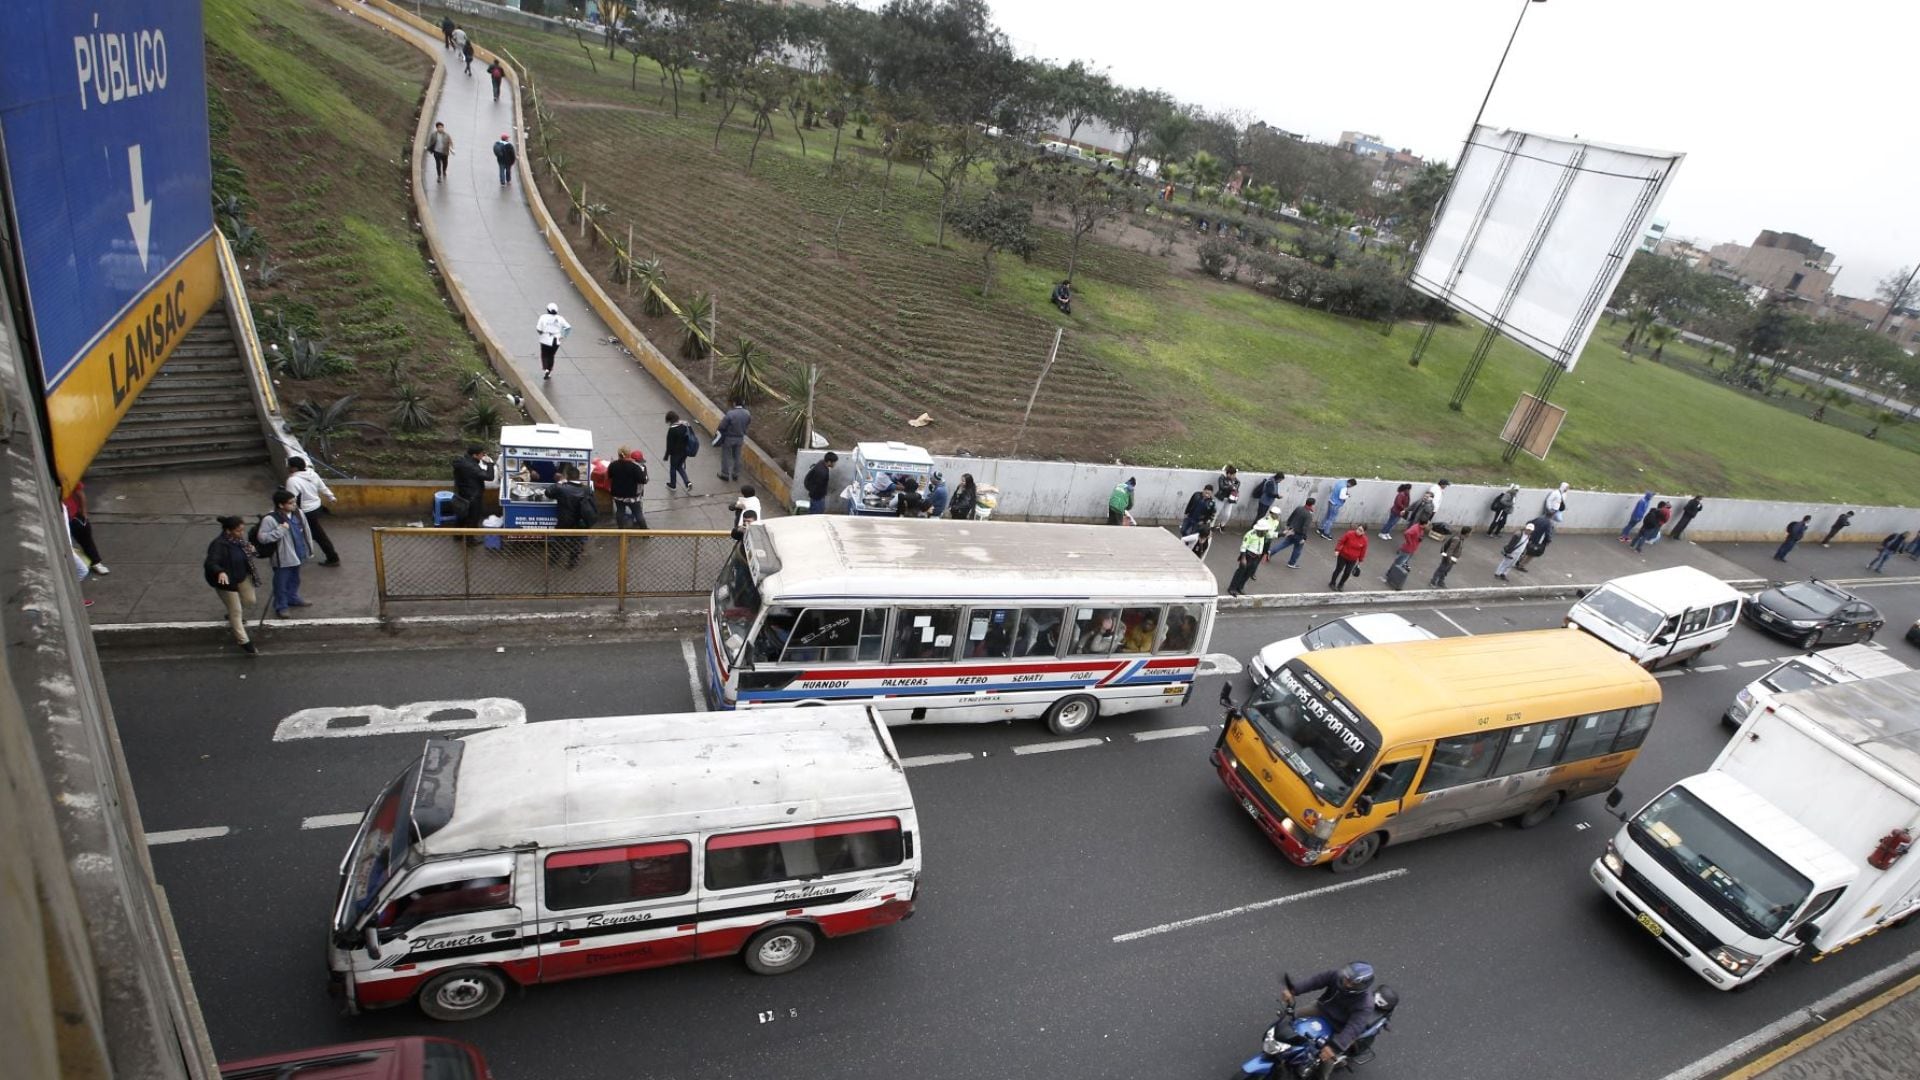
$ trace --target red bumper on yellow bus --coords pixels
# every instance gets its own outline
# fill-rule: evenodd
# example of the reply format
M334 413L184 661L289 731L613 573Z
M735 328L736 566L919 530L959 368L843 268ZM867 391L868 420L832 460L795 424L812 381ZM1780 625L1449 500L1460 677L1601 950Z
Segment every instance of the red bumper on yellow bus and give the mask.
M1302 867L1315 865L1335 853L1319 847L1309 846L1310 838L1303 839L1293 822L1274 807L1242 774L1238 763L1225 747L1217 745L1210 755L1223 784L1275 845L1291 862Z

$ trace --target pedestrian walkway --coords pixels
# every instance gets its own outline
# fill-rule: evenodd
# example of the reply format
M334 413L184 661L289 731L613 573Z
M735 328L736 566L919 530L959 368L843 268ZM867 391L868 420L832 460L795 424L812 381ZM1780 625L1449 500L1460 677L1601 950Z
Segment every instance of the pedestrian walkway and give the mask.
M1915 1062L1920 1060L1920 992L1920 977L1906 981L1775 1050L1723 1076L1724 1080L1900 1080L1915 1075Z
M513 93L508 83L496 102L482 62L476 60L470 75L439 39L362 9L396 32L429 42L446 74L438 100L425 103L425 112L452 134L454 149L445 181L437 180L430 160L422 174L426 206L446 263L442 271L456 278L527 386L538 385L564 425L592 430L597 457L610 458L620 445L643 450L652 476L644 507L650 524L661 529L730 529L729 498L693 498L666 489L665 414L670 410L688 413L614 338L612 330L582 298L552 252L526 201L532 153L523 146L510 183L502 186L491 146L503 134L515 131ZM552 380L542 381L534 323L551 302L574 327L560 348ZM687 467L696 491L702 495L736 495L739 483L718 480L719 449L705 445ZM767 501L769 515L780 510Z

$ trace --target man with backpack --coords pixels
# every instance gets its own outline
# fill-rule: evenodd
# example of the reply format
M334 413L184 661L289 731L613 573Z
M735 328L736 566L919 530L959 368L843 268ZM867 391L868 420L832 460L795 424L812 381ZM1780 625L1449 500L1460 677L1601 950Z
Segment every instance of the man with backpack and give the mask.
M634 528L644 530L648 528L641 505L644 487L648 480L648 473L642 454L622 446L617 452L616 458L608 465L606 473L614 514L615 528Z
M682 419L676 411L669 411L665 416L668 427L665 439L665 453L669 467L669 476L667 484L669 491L676 490L675 477L679 478L688 494L694 490L686 468L687 460L698 455L699 441L690 424Z
M1487 531L1488 536L1498 536L1504 531L1516 500L1519 489L1518 484L1510 484L1507 488L1495 496L1490 505L1493 517Z
M248 538L258 556L267 559L273 568L272 597L275 616L283 618L289 616L289 609L310 606L300 595L301 567L311 556L310 532L305 518L298 508L297 495L283 487L272 494L274 509L259 520Z
M492 82L493 100L497 102L500 96L501 86L507 75L506 69L496 57L491 63L486 71Z
M547 488L545 494L554 503L556 510L556 527L560 529L592 529L597 521L597 506L593 489L581 482L578 467L568 463L563 469L563 480ZM580 536L554 539L549 548L549 563L556 562L563 551L566 555L568 568L576 567L585 542Z
M492 150L499 168L499 177L501 186L507 186L511 180L513 167L517 161L517 151L508 133L503 133L493 146Z

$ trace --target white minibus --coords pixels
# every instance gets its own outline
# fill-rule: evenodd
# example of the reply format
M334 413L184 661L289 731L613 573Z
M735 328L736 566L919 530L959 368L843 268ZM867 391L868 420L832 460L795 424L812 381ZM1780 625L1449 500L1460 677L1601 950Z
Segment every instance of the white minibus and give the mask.
M1738 591L1704 571L1686 565L1618 577L1591 591L1572 608L1565 621L1610 644L1650 670L1664 665L1685 663L1717 645L1729 635L1739 613L1742 596Z

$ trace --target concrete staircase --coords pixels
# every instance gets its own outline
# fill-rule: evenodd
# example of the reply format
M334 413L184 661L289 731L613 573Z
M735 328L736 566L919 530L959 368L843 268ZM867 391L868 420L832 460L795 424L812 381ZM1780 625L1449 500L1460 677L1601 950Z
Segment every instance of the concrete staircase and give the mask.
M224 306L215 306L189 332L127 413L88 470L89 475L133 473L256 464L268 461L268 449L249 387L249 378Z

